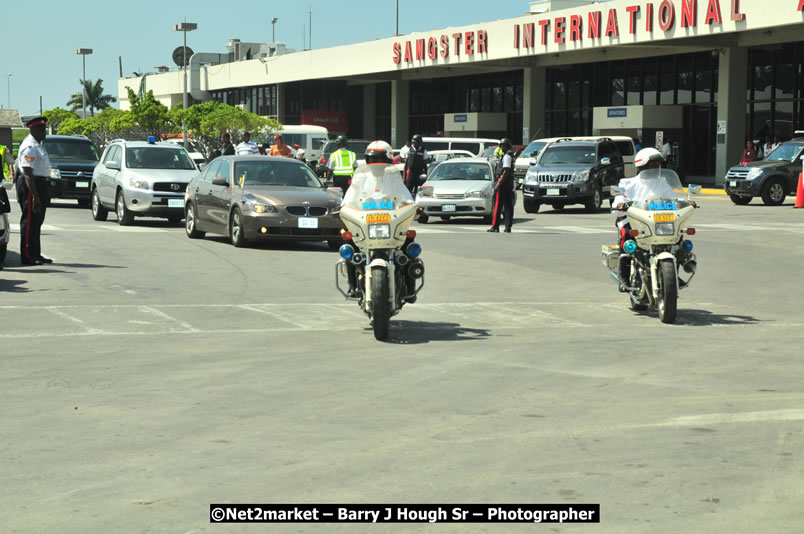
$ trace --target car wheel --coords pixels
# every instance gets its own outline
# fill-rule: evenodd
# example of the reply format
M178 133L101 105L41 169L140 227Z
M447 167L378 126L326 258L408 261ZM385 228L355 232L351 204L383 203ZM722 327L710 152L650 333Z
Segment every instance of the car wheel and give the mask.
M104 221L107 219L108 211L105 207L103 207L100 201L99 196L97 189L93 189L91 200L91 208L92 216L95 221Z
M553 204L552 206L554 210L563 210L565 206L565 204L561 203L555 203L557 204Z
M77 202L79 207L82 208L86 208L90 206L90 199L78 199Z
M588 213L594 213L598 212L601 208L602 204L602 193L599 183L594 185L593 195L585 204L585 208Z
M538 213L538 212L540 208L540 203L533 201L526 200L523 202L523 206L526 213Z
M450 221L451 217L452 216L440 216L441 220L444 221Z
M175 216L170 216L167 218L169 222L174 223L178 223L182 221L183 217L174 215Z
M773 178L768 181L762 191L762 200L765 205L774 206L780 205L785 201L786 194L783 182L777 178Z
M242 214L239 208L235 207L230 217L230 223L229 227L230 239L233 246L240 248L246 246L247 242L245 238L243 224Z
M185 226L186 234L189 238L194 239L203 238L206 233L196 230L196 219L194 207L192 204L188 204L186 209L185 220Z
M116 207L116 213L119 225L124 226L130 225L134 219L134 215L126 206L122 190L118 191L115 205Z
M746 205L750 203L753 198L752 196L740 196L732 194L728 194L732 202L737 205Z
M417 221L422 224L427 224L428 220L429 220L429 216L423 213L421 213L418 217Z

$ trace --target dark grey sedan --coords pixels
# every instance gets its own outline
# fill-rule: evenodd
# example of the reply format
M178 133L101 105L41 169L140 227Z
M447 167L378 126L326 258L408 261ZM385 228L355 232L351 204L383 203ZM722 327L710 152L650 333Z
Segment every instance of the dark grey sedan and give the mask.
M782 205L787 195L795 195L797 188L799 175L802 171L802 163L800 159L804 152L804 138L798 138L781 144L764 160L737 166L730 168L726 177L724 187L726 192L734 203L740 205L748 204L756 196L761 196L763 203L767 205Z
M340 233L343 226L339 214L342 195L338 188L326 188L311 169L296 159L262 156L228 156L215 159L206 167L201 175L191 181L186 190L185 203L186 234L191 238L201 238L208 232L229 236L232 244L237 247L245 246L249 241L266 240L286 240L327 241L331 248L336 249L342 244Z

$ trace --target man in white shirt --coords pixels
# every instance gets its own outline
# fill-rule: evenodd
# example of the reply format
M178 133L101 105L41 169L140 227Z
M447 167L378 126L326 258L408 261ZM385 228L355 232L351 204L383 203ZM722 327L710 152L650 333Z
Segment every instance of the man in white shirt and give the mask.
M50 196L48 181L50 177L50 166L48 153L41 143L45 140L47 119L43 117L36 117L25 124L30 128L30 133L21 143L18 154L18 165L22 174L17 183L17 195L21 210L20 229L21 246L20 253L22 265L41 265L45 263L53 263L50 259L43 257L41 251L40 234Z
M242 141L235 149L235 155L259 155L259 148L250 138L250 132L243 132L242 137Z

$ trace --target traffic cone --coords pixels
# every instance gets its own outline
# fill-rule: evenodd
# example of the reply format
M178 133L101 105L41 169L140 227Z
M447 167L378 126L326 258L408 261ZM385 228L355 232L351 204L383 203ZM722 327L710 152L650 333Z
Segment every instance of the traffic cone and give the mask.
M799 178L796 197L795 208L804 208L804 178L802 177L802 173L800 173Z

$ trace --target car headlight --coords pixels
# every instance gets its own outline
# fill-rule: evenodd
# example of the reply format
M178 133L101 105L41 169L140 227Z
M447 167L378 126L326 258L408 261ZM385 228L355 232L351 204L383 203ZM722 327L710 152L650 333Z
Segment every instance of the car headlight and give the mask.
M132 177L129 181L130 187L135 189L150 190L150 184L146 181L140 178Z
M432 186L422 186L419 190L418 195L416 196L428 197L432 197L434 191Z
M760 167L755 167L750 169L746 177L746 179L750 180L758 177L763 174L763 169Z
M589 176L589 170L586 170L582 171L577 171L573 176L573 182L584 182L588 180Z
M50 173L50 177L53 179L61 179L61 176L60 169L56 168L51 168Z
M259 202L255 200L247 200L244 205L250 210L254 212L259 214L276 212L276 208L269 204Z
M370 224L368 227L369 239L389 239L391 235L390 228L390 224Z
M479 190L481 191L475 191L469 192L465 194L465 198L485 198L488 196L487 191L483 190Z
M675 234L675 227L674 223L670 222L665 222L661 223L657 223L655 227L655 231L657 236L671 236Z
M538 173L536 171L530 170L529 170L526 175L524 179L525 182L528 183L532 182L536 182L538 177Z

